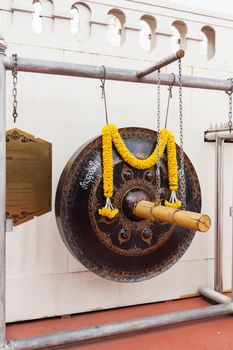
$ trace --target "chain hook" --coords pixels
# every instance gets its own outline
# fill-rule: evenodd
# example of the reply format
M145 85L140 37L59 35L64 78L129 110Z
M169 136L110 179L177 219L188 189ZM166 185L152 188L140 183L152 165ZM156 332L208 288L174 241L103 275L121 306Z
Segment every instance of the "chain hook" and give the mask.
M176 77L174 73L171 73L172 77L173 75L173 80L171 84L170 83L168 89L169 91L170 96L172 99L172 89L175 83Z
M13 88L12 92L13 98L13 110L12 115L15 123L18 116L17 107L17 92L18 74L18 58L17 54L13 54L12 56L13 60L13 67L12 71L13 81Z
M104 101L105 114L106 124L110 123L108 121L107 105L105 89L106 73L106 69L104 65L100 66L103 68L103 78L100 79L101 83L100 87L102 90L101 97Z
M172 98L172 89L174 85L176 78L174 73L171 73L172 77L173 75L173 80L171 84L169 84L168 89L168 96L167 107L165 119L165 130L167 127L168 115L170 103L170 99Z
M228 78L228 80L230 80L232 84L231 86L231 90L230 91L226 91L224 92L228 95L229 99L229 108L228 121L228 125L230 133L231 133L233 125L232 120L232 101L233 85L233 78Z

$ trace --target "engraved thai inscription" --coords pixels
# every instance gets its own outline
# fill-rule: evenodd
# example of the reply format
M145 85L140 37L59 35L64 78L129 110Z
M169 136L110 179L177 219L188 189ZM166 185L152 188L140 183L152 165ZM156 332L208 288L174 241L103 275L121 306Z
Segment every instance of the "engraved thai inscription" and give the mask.
M51 143L33 136L19 129L12 129L7 131L6 136L6 217L13 219L13 224L18 225L34 218L34 216L39 216L48 212L51 211L51 151L52 147Z

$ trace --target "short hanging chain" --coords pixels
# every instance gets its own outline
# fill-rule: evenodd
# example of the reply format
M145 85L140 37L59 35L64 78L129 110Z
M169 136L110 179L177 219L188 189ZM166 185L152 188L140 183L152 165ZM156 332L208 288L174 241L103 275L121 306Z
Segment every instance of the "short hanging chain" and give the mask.
M12 71L13 81L13 88L12 92L13 96L13 110L12 114L14 122L15 123L18 116L17 107L17 92L18 74L18 58L17 54L13 54L12 56L13 60L13 67Z
M159 205L160 203L160 188L161 184L160 173L160 108L161 104L160 95L160 85L161 81L160 76L160 70L158 70L157 73L157 151L158 149L157 158L156 178L155 193L155 199L156 205Z
M104 75L103 79L99 79L101 80L101 86L100 86L102 90L102 93L101 98L102 98L104 102L105 114L106 124L110 123L108 121L107 103L106 100L105 86L106 76L106 70L105 66L101 66L103 69Z
M232 91L229 95L229 115L228 126L231 133L232 130Z
M182 71L181 60L180 58L178 62L179 72L179 116L180 136L180 168L179 172L180 174L179 178L180 182L180 199L182 203L182 208L185 209L186 207L186 184L185 177L184 160L183 141L183 106L182 101L183 103L182 92Z
M228 121L228 127L231 134L233 124L232 121L232 101L233 85L233 78L229 78L230 82L231 80L232 86L231 90L230 92L226 91L227 95L228 93L229 101L229 106Z

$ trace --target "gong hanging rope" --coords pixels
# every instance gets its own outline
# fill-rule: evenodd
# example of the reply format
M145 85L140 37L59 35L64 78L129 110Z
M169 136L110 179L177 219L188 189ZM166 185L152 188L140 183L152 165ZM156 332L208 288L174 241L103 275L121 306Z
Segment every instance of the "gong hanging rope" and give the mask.
M176 193L178 186L177 157L176 159L176 146L174 136L166 129L160 129L160 141L159 145L157 144L155 148L149 157L145 159L139 159L130 152L126 146L116 126L112 124L104 126L102 130L102 145L103 167L103 179L104 195L106 198L106 204L104 208L99 209L99 214L107 217L110 219L114 218L118 213L118 209L114 209L111 200L113 193L113 165L112 148L113 144L120 155L125 162L134 168L142 170L150 168L156 164L159 158L163 155L165 148L167 148L168 167L169 187L173 195L172 201L165 201L165 205L175 208L179 208L181 206L181 202L176 197Z

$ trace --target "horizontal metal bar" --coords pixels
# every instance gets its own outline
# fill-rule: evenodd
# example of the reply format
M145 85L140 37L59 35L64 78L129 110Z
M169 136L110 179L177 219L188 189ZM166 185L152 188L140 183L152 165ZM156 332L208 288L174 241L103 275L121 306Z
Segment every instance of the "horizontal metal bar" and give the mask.
M231 298L228 297L224 295L223 294L216 291L207 287L202 286L198 288L198 292L203 296L211 300L217 302L215 303L223 304L231 302Z
M18 58L18 71L37 73L58 75L80 77L100 79L105 77L102 66L95 66L70 63L22 58ZM209 78L198 77L182 76L182 85L185 87L205 89L226 91L231 90L232 84L230 80L213 79ZM108 80L123 81L139 83L156 84L158 80L153 75L149 75L139 80L137 77L137 71L135 70L124 69L118 68L106 67L106 73L105 78ZM169 85L173 83L174 78L173 74L161 73L160 76L162 85ZM7 70L13 70L13 61L11 57L5 57L3 61ZM174 85L178 87L179 83L178 76L176 74Z
M233 131L231 132L229 132L229 129L222 129L217 130L209 130L205 131L204 135L205 141L210 142L212 142L216 140L216 136L217 137L221 139L225 140L229 142L233 142Z
M221 315L224 315L233 313L233 303L226 304L222 304L191 310L181 311L165 314L153 316L125 321L113 323L98 325L86 328L82 328L77 330L72 330L28 338L14 340L8 341L4 350L32 350L61 345L69 344L89 340L138 331L142 331L148 329L170 325L174 325L186 322L204 319Z
M179 50L174 54L167 57L155 63L151 66L144 70L140 71L137 72L137 78L140 79L145 76L166 66L174 62L183 57L184 57L185 53L183 50Z

